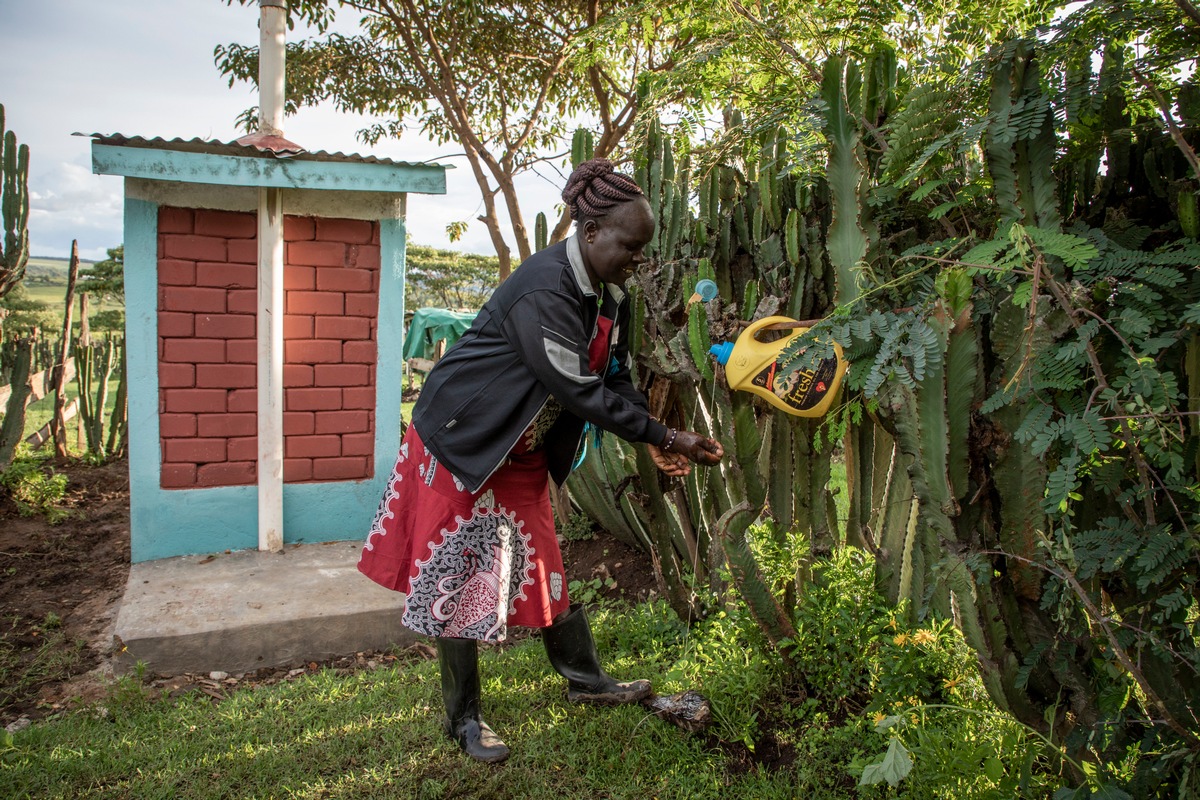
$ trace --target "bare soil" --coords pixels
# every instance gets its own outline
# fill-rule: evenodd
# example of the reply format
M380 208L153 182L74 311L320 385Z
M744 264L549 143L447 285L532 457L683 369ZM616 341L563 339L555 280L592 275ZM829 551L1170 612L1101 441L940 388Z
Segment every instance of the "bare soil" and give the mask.
M102 699L111 673L108 663L117 608L125 587L129 566L129 499L127 463L122 461L96 467L72 461L53 465L56 472L68 475L67 497L60 506L68 516L54 525L41 516L22 516L12 499L0 491L0 594L0 724L6 724L22 716L37 719L74 704Z
M34 720L105 699L114 680L110 662L114 624L129 572L129 487L127 462L122 460L96 467L72 460L53 464L54 470L69 477L67 495L61 506L68 517L54 525L41 516L22 516L13 500L0 489L0 726L23 718ZM640 602L652 597L656 584L647 554L635 551L602 531L591 539L562 542L568 581L584 581L599 598ZM169 695L197 689L217 699L241 683L272 683L325 667L347 672L399 659L432 657L432 648L420 645L403 654L376 652L351 653L323 663L296 664L239 675L146 675L151 693Z

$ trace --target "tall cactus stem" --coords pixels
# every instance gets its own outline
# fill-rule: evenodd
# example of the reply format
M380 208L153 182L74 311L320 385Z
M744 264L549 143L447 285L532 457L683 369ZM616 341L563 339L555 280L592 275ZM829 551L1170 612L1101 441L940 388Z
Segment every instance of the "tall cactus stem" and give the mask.
M29 165L29 149L27 145L18 145L15 133L5 129L4 107L0 104L0 223L2 227L3 249L0 253L0 299L8 294L23 278L29 258L29 244L28 223L30 210L28 185Z

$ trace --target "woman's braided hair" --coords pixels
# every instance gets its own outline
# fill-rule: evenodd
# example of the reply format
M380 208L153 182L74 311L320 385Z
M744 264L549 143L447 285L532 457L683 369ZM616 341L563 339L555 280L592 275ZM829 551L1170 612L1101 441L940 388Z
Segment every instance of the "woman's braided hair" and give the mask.
M626 175L616 172L612 162L603 158L596 158L582 163L572 172L562 193L562 197L570 212L571 218L577 221L584 219L595 219L606 216L613 207L645 194L636 182Z

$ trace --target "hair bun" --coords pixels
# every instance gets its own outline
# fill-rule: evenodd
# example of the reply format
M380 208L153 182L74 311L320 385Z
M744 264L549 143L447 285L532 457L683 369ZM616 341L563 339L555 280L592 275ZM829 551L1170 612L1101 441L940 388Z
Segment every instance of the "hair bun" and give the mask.
M643 195L642 190L629 176L616 172L615 166L608 158L594 158L578 165L569 177L561 195L570 212L571 217L577 220L584 216L593 218L605 216L615 205Z
M581 163L572 173L562 193L562 198L568 206L574 205L579 196L586 190L593 180L615 172L615 166L611 161L605 158L595 158Z

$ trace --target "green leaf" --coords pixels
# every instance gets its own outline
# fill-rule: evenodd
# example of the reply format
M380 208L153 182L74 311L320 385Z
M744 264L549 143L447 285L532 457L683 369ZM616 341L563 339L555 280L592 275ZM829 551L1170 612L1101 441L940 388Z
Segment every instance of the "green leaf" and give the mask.
M1046 494L1043 504L1043 510L1049 515L1066 512L1069 505L1069 501L1077 497L1076 493L1079 487L1079 482L1077 478L1078 459L1073 456L1063 460L1047 477L1046 486Z
M952 319L956 319L967 307L971 301L972 281L970 274L966 270L957 268L944 271L939 277L939 289Z
M879 733L885 732L899 723L902 722L902 717L898 715L890 715L884 717L875 723L875 731Z
M1104 421L1094 412L1090 411L1081 417L1074 417L1069 420L1069 429L1079 449L1085 453L1100 452L1107 451L1112 440L1112 435Z
M1033 280L1025 280L1018 284L1015 289L1011 300L1013 305L1024 308L1029 306L1032 297L1033 285Z
M1053 796L1053 800L1089 800L1091 794L1087 787L1083 786L1078 788L1061 788L1056 791Z
M960 204L956 201L946 201L936 206L928 212L928 217L931 219L940 219Z
M945 184L945 181L940 179L926 182L913 191L912 198L913 202L918 202L923 199L935 190Z
M1027 443L1035 437L1045 431L1051 419L1053 412L1053 407L1047 404L1035 403L1030 408L1018 428L1014 431L1013 436L1016 440L1022 443Z
M1189 304L1182 315L1182 322L1189 324L1200 325L1200 301Z
M1030 239L1047 254L1056 256L1073 269L1079 269L1093 259L1097 258L1099 254L1095 245L1086 239L1075 235L1046 230L1033 226L1027 226L1026 231Z
M895 787L911 772L913 765L909 752L897 737L892 739L887 750L880 763L868 765L864 770L859 782L860 786L877 784L886 781L890 786Z
M1063 426L1061 422L1055 422L1044 426L1039 429L1032 431L1034 438L1032 447L1032 451L1035 456L1042 457L1060 436L1063 430Z

